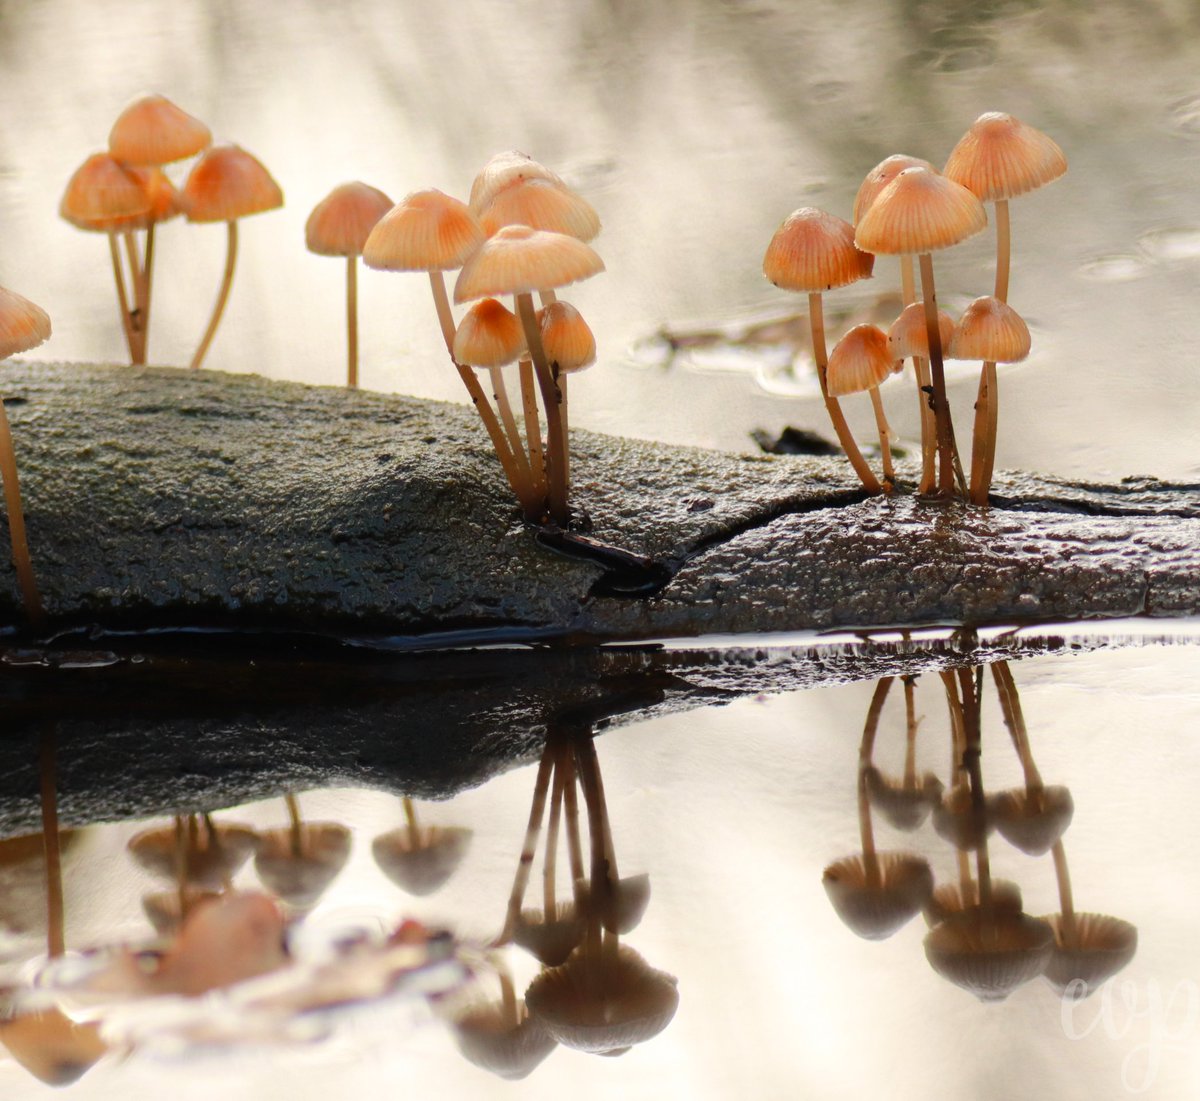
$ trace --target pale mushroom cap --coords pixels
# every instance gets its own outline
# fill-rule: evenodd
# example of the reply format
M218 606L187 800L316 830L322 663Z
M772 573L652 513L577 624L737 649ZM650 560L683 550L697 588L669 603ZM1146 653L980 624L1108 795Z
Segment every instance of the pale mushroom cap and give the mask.
M1062 995L1078 999L1087 997L1100 985L1125 967L1136 953L1138 940L1137 928L1129 922L1110 916L1091 913L1074 913L1074 938L1068 938L1063 914L1054 914L1046 918L1054 933L1055 945L1043 977Z
M45 342L51 336L51 324L49 316L40 307L17 293L0 287L0 360L36 347Z
M934 774L927 772L917 775L915 785L907 785L902 777L896 778L888 777L873 765L863 770L869 802L896 828L905 831L915 830L927 819L935 802L940 800L943 784Z
M978 117L951 153L944 170L944 175L963 185L984 201L995 201L1015 197L1040 187L1062 176L1067 171L1067 161L1060 147L1045 134L1010 115L998 112L989 112Z
M456 283L454 301L460 303L491 295L518 294L555 288L587 278L604 270L604 262L588 244L568 235L536 230L520 225L503 227L484 243L465 263Z
M304 910L313 906L340 872L349 857L351 842L350 831L342 824L331 822L305 822L301 828L301 850L299 854L294 851L293 830L289 827L260 831L258 848L255 855L255 869L260 880L271 893L296 909Z
M469 197L469 205L472 212L478 216L500 190L518 181L534 179L544 180L564 189L567 185L559 176L534 159L521 152L511 150L494 154L473 181Z
M28 1013L0 1022L0 1042L20 1065L39 1080L53 1086L66 1086L76 1081L106 1053L107 1047L100 1037L100 1025L96 1023L78 1024L55 1007L38 1012Z
M184 207L188 220L194 222L232 221L253 214L283 206L283 192L264 166L252 155L236 145L224 144L211 147L193 166L182 189Z
M169 220L183 213L183 202L181 194L164 172L160 168L153 166L130 167L129 172L140 184L145 195L149 208L146 214L135 219L132 228L146 228L150 225Z
M560 371L568 373L582 370L594 363L596 356L596 345L594 335L579 311L567 301L557 300L537 312L543 346L548 361L557 365Z
M978 881L972 880L965 892L961 883L955 882L943 884L936 887L925 911L926 921L931 926L958 916L979 916L981 904ZM994 878L990 880L992 912L1010 915L1021 914L1023 906L1022 892L1016 883L1007 879Z
M495 298L485 298L473 305L464 316L457 329L453 345L453 356L457 363L486 368L502 366L512 363L524 353L526 345L523 328L519 319Z
M1045 971L1054 947L1054 935L1048 923L1021 913L996 912L990 922L984 922L977 911L967 911L962 916L950 918L931 928L924 941L927 959L935 971L952 983L974 994L982 1001L1002 1001L1017 988Z
M187 882L193 886L215 890L220 890L245 862L257 846L257 833L248 827L222 823L217 826L215 842L202 826L195 838L189 837L187 853ZM177 879L179 872L174 825L141 831L128 841L127 847L134 860L148 872L173 881Z
M1027 325L1014 309L993 296L984 296L977 299L970 304L959 319L948 347L953 358L1001 362L1018 362L1026 358L1031 348L1031 337Z
M843 286L871 276L875 257L855 246L853 225L816 208L806 207L794 211L779 227L768 246L763 260L763 274L771 282L782 289L809 293L822 292Z
M936 168L926 160L902 154L894 154L884 159L867 174L860 186L853 205L853 220L856 226L881 191L904 169L912 167L921 167L936 172Z
M362 182L356 181L339 185L315 206L307 219L305 231L307 248L316 254L347 257L361 255L371 231L379 221L394 205L391 199L383 192Z
M363 252L364 263L371 268L395 271L445 271L457 269L482 245L486 237L477 219L462 202L436 189L425 189L408 194L378 221L368 237Z
M525 1078L547 1057L557 1044L536 1019L527 1016L523 1002L517 1002L518 1023L512 1024L500 1005L473 1006L457 1017L454 1023L457 1044L464 1057L474 1064L506 1080L513 1081Z
M963 783L957 783L944 792L941 800L935 805L932 820L935 832L958 849L965 851L976 848L995 829L994 802L990 797L986 798L981 814L976 812L969 786Z
M910 254L927 253L954 245L983 230L987 222L986 213L982 203L971 191L929 169L914 167L902 170L877 196L858 224L854 240L859 248L878 254Z
M129 227L131 220L148 215L150 202L140 181L106 152L90 155L71 177L60 202L59 213L66 220L81 229L106 232Z
M587 242L595 238L601 229L599 216L587 201L572 191L547 179L533 178L518 180L497 191L489 203L478 214L485 232L490 236L503 226L519 224L538 229L567 234Z
M889 329L888 340L893 358L900 360L911 357L929 358L928 331L923 302L916 302L906 307ZM955 323L950 314L938 309L938 326L944 356L949 358L948 353L955 330Z
M379 836L373 840L372 851L377 864L394 883L409 893L420 896L431 894L441 887L452 875L465 855L472 834L471 830L458 827L431 827L421 830L417 846L413 845L410 831L403 827Z
M548 1033L565 1046L597 1054L616 1054L661 1032L673 1018L679 1002L676 978L652 967L636 952L622 943L613 958L606 953L591 959L582 948L576 950L563 966L542 971L531 983L524 998L531 1014L538 1019Z
M514 943L524 948L546 966L558 966L565 962L569 955L582 941L585 931L585 924L573 902L558 904L549 915L537 910L523 910L516 921L513 936Z
M160 94L146 94L135 99L122 110L112 127L109 137L109 153L124 164L157 166L195 155L211 145L211 132L205 124Z
M933 890L933 876L928 862L918 855L902 852L881 852L876 855L876 877L872 877L866 860L862 854L841 859L826 867L823 874L823 886L838 916L851 931L864 939L877 940L891 936L927 905Z
M830 354L826 371L827 388L830 396L841 396L866 391L877 386L888 378L893 370L895 358L889 346L888 337L877 325L856 325L839 340Z

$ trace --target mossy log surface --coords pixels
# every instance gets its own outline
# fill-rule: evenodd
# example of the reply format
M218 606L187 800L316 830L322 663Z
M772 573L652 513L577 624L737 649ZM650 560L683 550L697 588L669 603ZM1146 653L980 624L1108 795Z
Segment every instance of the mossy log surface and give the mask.
M572 437L573 504L590 518L593 538L654 559L669 580L650 597L603 595L629 582L592 563L551 553L521 521L483 431L468 407L205 371L15 362L0 378L16 441L35 569L52 626L136 631L167 627L420 637L495 631L521 637L606 639L928 623L984 623L1141 615L1192 615L1200 611L1200 487L1141 478L1103 486L1001 474L991 508L920 501L909 495L863 500L843 462L828 459L728 454L580 433ZM23 619L7 555L0 569L0 625L15 626Z

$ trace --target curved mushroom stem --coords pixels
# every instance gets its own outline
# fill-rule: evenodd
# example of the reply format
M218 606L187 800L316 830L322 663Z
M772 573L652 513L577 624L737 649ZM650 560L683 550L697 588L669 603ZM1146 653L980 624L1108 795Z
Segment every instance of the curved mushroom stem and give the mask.
M493 947L499 947L510 942L519 916L535 855L547 798L553 764L552 754L548 750L543 752L538 769L528 823L515 877L508 904L503 929L493 943Z
M557 762L554 771L553 788L543 858L543 912L547 921L552 920L556 909L556 870L559 830L565 790L565 774Z
M818 293L809 293L809 309L812 344L820 389L827 411L840 444L865 489L870 493L880 493L882 487L861 454L842 412L837 398L828 393L826 375L828 360L823 317L822 295Z
M357 255L347 256L347 343L348 349L347 388L358 388L358 337L357 314Z
M873 694L869 707L860 746L859 760L860 768L867 768L872 762L873 748L884 703L895 678L890 675L880 679Z
M1023 768L1027 789L1031 794L1042 790L1044 783L1034 760L1015 682L1007 663L1002 661L994 663L991 667L1005 724L1008 728Z
M520 471L522 479L526 484L532 487L532 475L528 460L507 393L502 367L494 366L488 369L494 399L506 432L515 463Z
M123 332L125 337L131 365L135 362L135 337L132 328L128 298L121 263L120 255L115 232L109 231L107 235L109 244L110 254L117 294Z
M541 507L527 483L522 479L520 470L506 440L502 429L472 369L457 362L453 354L455 327L442 271L430 271L429 277L440 326L448 353L483 423L512 490L519 500L526 520L535 521L541 516Z
M567 487L565 482L562 456L565 452L565 442L560 411L561 396L542 345L540 329L535 318L531 293L522 293L515 296L518 313L521 319L544 405L547 423L548 451L546 458L549 512L555 523L562 527L566 526L569 518L567 508Z
M220 288L213 312L200 344L189 365L193 369L199 368L207 352L220 321L230 291L236 262L238 245L237 222L230 220L228 226L226 263Z
M916 742L918 723L915 713L914 684L914 675L902 676L905 703L906 723L906 749L904 775L904 787L909 790L916 788Z
M508 1028L516 1028L520 1023L520 1013L511 976L502 964L497 969L498 976L501 987L501 995L502 1019Z
M65 950L65 931L61 849L57 809L55 728L51 725L42 733L40 749L40 795L47 896L47 954L52 958L62 956Z
M937 434L938 466L938 494L944 497L954 496L954 432L946 393L943 358L937 312L936 292L931 253L921 253L919 259L927 331L933 392L932 397Z
M859 821L865 874L868 887L876 889L881 881L872 828L866 782L866 769L870 765L876 736L883 707L895 677L882 677L876 687L870 703L860 746L857 788Z
M890 492L894 485L895 477L891 454L890 433L878 387L873 385L869 390L876 421L880 443L884 486L885 492Z
M935 484L936 427L929 396L930 379L928 361L923 357L913 356L913 364L917 383L922 455L922 473L917 492L924 494L931 492ZM905 254L900 256L901 266L901 290L902 304L906 307L916 301L913 260L911 255Z
M44 624L44 615L29 550L13 442L7 414L0 397L0 472L8 520L13 563L26 614L32 627L39 628Z
M145 324L146 320L145 299L145 279L134 231L128 230L123 233L134 298L134 307L130 316L130 325L134 340L133 365L144 365L146 361L145 350L146 341Z
M1062 919L1064 940L1069 947L1076 942L1076 925L1072 891L1064 844L1059 840L1054 845L1052 850L1055 867Z

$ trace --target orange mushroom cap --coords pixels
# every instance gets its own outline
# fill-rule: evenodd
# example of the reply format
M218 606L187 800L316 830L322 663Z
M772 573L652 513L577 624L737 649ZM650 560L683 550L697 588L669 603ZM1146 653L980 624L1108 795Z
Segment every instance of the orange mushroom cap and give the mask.
M0 361L12 355L29 350L45 342L51 336L51 321L45 311L21 295L0 287Z
M596 356L596 345L594 335L579 311L571 304L562 299L549 304L537 313L543 345L548 361L557 365L559 371L569 373L582 370L594 363Z
M599 216L587 201L566 187L544 178L522 178L497 191L478 216L489 237L504 225L522 224L537 229L566 234L587 242L597 236L601 228Z
M149 214L151 202L140 179L105 152L90 155L71 177L60 202L59 213L66 220L84 230L106 232L138 227L131 224Z
M542 179L562 188L566 188L565 182L556 174L526 154L512 150L494 154L473 181L469 197L469 207L477 217L500 190L516 182L533 179Z
M857 193L853 207L853 222L857 224L878 195L902 170L912 167L922 167L935 172L936 168L929 161L903 154L893 154L882 161L867 174Z
M877 196L860 221L854 239L858 247L877 254L927 253L954 245L983 230L987 223L986 213L981 201L968 189L929 169L915 167L902 170Z
M129 173L140 183L149 205L147 213L139 218L135 218L130 228L146 228L150 225L169 220L183 213L183 199L177 188L160 168L151 165L128 168Z
M135 99L123 109L112 127L109 137L109 151L114 158L128 165L157 166L195 155L210 145L212 140L211 132L205 124L160 94L145 94Z
M1044 133L1005 113L989 112L978 117L951 153L944 170L945 176L966 187L984 201L996 201L1015 197L1040 187L1062 176L1067 171L1067 161L1060 147Z
M454 300L459 303L490 295L530 293L534 291L555 288L587 278L604 270L603 261L589 245L573 237L517 225L503 227L484 243L465 263L456 283Z
M460 322L454 339L453 354L456 362L479 367L503 366L512 363L524 353L526 344L523 328L519 318L494 298L484 298L471 307Z
M871 389L886 380L892 372L896 358L889 347L888 336L878 326L863 324L854 327L839 341L830 354L826 374L828 392L832 396L842 396Z
M1026 358L1031 348L1031 337L1027 326L1014 309L993 296L983 296L973 301L964 312L955 329L949 345L953 359L975 359L994 362L1018 362Z
M283 192L260 161L237 145L225 144L211 147L192 168L182 190L183 201L188 220L194 222L232 221L249 215L274 209L283 205Z
M314 207L306 223L306 245L310 251L322 255L351 257L361 255L372 229L393 206L392 200L383 192L362 182L355 181L339 185Z
M781 289L802 292L821 292L843 286L871 276L875 256L856 247L853 227L844 220L813 207L795 210L779 227L768 246L763 263L763 275Z
M363 260L369 268L395 271L444 271L457 269L481 246L486 236L477 219L462 202L435 189L425 189L408 194L380 219L368 237L363 250Z
M888 341L893 357L899 361L909 357L929 358L928 333L923 301L906 306L889 330ZM944 356L950 344L955 328L955 322L949 313L938 309L938 324Z

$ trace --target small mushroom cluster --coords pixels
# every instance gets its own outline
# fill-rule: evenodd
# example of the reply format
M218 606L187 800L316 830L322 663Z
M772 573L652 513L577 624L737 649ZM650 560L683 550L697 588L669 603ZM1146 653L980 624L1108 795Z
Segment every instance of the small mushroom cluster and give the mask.
M120 314L131 364L146 364L157 225L182 213L191 223L223 222L227 223L227 259L214 308L190 365L199 368L214 337L232 285L238 247L238 219L280 207L283 202L282 191L259 161L235 144L213 144L209 127L158 93L137 97L121 111L111 129L107 151L90 155L70 178L59 207L61 216L80 229L107 234ZM164 166L198 156L181 188L176 189Z
M918 491L948 497L960 492L976 504L987 504L995 453L997 417L997 363L1017 362L1027 357L1031 342L1027 325L1007 302L1010 272L1009 200L1055 180L1066 172L1066 158L1051 138L1008 114L993 112L980 116L954 148L941 174L927 161L901 154L888 157L867 174L853 204L853 224L814 208L800 208L784 221L767 247L763 274L780 288L808 294L813 351L821 392L840 443L867 492L891 491L895 485L888 426L878 387L912 358L921 405L922 473ZM888 333L874 325L855 326L827 354L821 295L872 275L876 255L899 255L903 311ZM976 299L957 322L938 309L932 255L982 231L987 224L985 201L996 207L997 253L994 294ZM981 359L982 366L969 477L961 468L945 383L944 359ZM874 475L853 438L837 399L864 390L872 396L882 455L882 481ZM918 258L922 296L916 297L913 257Z
M556 297L556 289L604 271L604 263L588 243L600 230L598 214L555 173L523 153L507 152L495 155L473 181L468 204L433 189L412 192L380 219L366 239L363 255L366 266L390 271L427 271L447 352L484 424L499 461L528 521L567 526L570 519L567 375L590 365L595 359L595 338L577 309ZM474 303L459 323L455 323L443 273L460 269L453 294L456 303ZM503 369L518 365L520 421L510 396ZM494 408L474 371L486 371ZM511 294L512 311L498 300ZM533 295L540 297L541 308L536 310Z
M1066 786L1044 784L1034 761L1014 679L1005 661L991 666L1003 716L1025 774L1025 787L990 795L984 792L980 767L982 670L962 669L941 673L952 730L951 785L946 789L932 774L916 775L914 752L916 725L912 678L905 679L908 744L904 781L888 780L872 763L876 733L893 678L883 678L874 692L861 744L858 777L858 804L863 852L831 863L824 871L824 888L841 921L866 940L892 936L920 911L930 927L925 939L926 957L936 973L985 1001L1001 1001L1019 986L1042 975L1063 999L1084 998L1128 964L1137 950L1137 929L1131 923L1108 915L1076 912L1062 838L1070 824L1075 806ZM992 877L987 839L994 830L1027 856L1053 855L1061 912L1040 918L1025 913L1019 885ZM936 885L928 860L914 852L877 851L870 819L874 806L898 829L913 831L931 814L934 831L955 849L959 881ZM974 852L976 871L972 877L970 855Z

